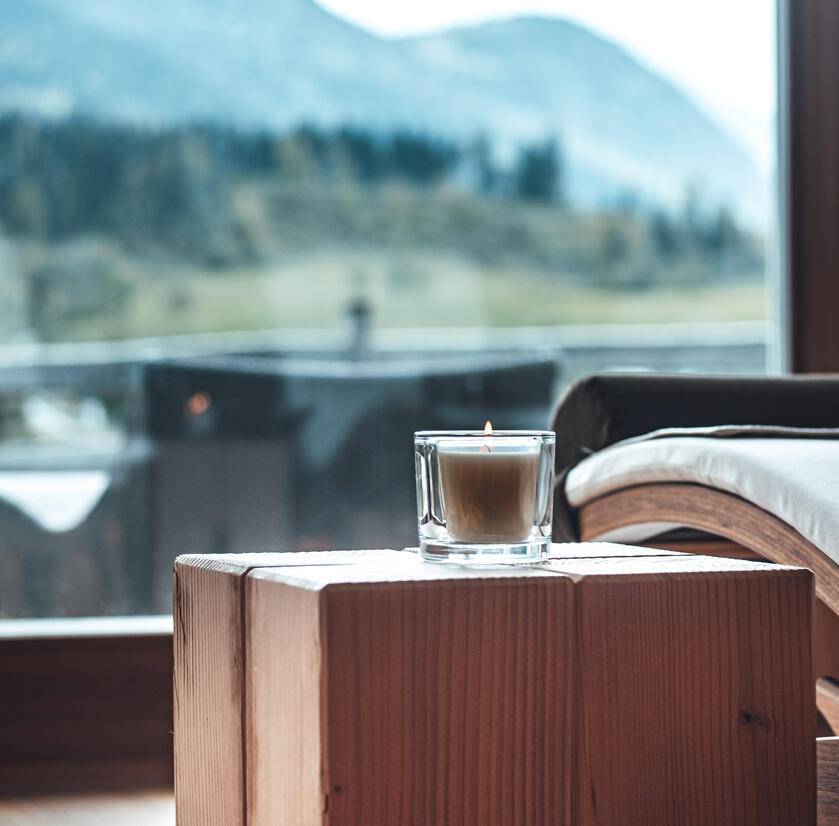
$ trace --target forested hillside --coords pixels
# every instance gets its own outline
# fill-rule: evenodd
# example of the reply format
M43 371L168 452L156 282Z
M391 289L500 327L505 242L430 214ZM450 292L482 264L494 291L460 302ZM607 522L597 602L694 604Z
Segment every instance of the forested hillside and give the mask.
M706 205L689 189L679 210L649 209L629 190L622 202L607 210L571 209L565 194L567 163L557 140L525 145L503 165L486 137L461 143L416 133L305 126L279 133L202 124L155 129L103 124L91 119L44 120L17 114L0 118L0 236L6 253L0 257L0 287L8 308L23 307L29 333L47 340L168 332L186 320L187 329L231 329L271 323L271 317L231 310L229 296L251 280L285 274L271 290L282 309L274 322L302 326L338 323L334 318L313 317L314 298L296 300L304 278L308 289L319 277L342 297L361 290L381 309L380 323L410 323L408 306L388 308L387 292L421 293L433 283L458 295L464 284L485 283L483 324L539 323L545 304L523 302L520 288L635 291L755 283L762 271L761 241L738 225L726 210Z

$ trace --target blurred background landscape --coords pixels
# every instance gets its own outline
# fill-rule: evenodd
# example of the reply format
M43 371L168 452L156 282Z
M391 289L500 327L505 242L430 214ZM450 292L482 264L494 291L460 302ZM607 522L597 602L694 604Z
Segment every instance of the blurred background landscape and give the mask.
M576 24L549 18L516 18L394 40L381 39L328 13L311 0L237 3L184 0L128 6L96 0L1 0L3 30L0 71L0 217L4 339L49 341L124 338L191 332L340 325L348 300L368 300L376 326L509 326L568 323L762 320L767 192L754 158L682 92L617 46Z
M702 13L716 22L703 39L663 1L644 0L632 15L610 1L515 4L494 17L440 4L432 21L408 31L387 31L387 6L306 0L150 0L140 5L91 0L0 0L0 526L0 616L167 611L172 556L185 552L406 545L416 541L409 436L414 429L480 426L491 416L499 427L545 427L555 397L577 376L603 369L762 372L773 344L771 110L755 115L774 80L753 54L770 51L771 3L763 0ZM626 44L664 26L695 79L669 74L660 56ZM55 530L55 502L74 503L61 531ZM363 10L382 30L347 16ZM618 20L633 30L613 37Z

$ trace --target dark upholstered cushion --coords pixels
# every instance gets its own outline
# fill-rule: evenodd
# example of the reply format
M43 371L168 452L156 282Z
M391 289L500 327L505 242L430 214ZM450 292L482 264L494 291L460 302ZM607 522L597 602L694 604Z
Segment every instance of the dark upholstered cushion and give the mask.
M768 425L821 428L839 427L839 375L766 377L629 374L595 374L572 385L560 401L553 415L552 428L557 432L556 467L557 481L554 505L554 540L571 541L578 537L574 511L565 498L564 485L567 472L585 457L618 441L668 427L705 427L717 425Z

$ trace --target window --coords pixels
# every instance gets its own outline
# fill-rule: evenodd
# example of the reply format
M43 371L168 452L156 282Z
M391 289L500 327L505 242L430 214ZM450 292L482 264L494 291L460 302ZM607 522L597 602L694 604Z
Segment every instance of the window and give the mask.
M178 553L414 544L415 535L410 433L438 427L544 427L555 396L574 378L598 369L763 371L776 344L771 291L774 88L773 7L767 0L738 4L605 3L531 3L524 18L510 16L522 4L416 8L409 12L310 0L240 5L189 0L130 8L98 0L45 0L8 10L0 44L0 466L0 614L10 617L169 612L171 559Z

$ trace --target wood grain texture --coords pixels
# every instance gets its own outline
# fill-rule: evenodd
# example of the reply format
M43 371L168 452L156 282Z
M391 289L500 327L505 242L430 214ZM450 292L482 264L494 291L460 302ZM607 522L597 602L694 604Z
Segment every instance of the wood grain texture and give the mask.
M817 739L818 777L817 781L818 795L818 826L839 826L839 737Z
M778 563L808 567L816 574L816 594L833 612L839 614L839 579L836 575L837 566L829 557L781 519L738 496L702 485L687 483L653 483L624 488L590 501L579 510L580 533L584 540L595 539L621 527L656 522L675 523L720 535L756 551L761 557Z
M814 674L817 679L816 690L816 704L822 719L821 734L839 734L839 617L822 602L817 600L814 613Z
M757 826L813 823L813 741L815 728L810 655L810 582L801 577L793 588L788 576L754 575L735 571L718 578L697 576L682 560L658 560L662 572L643 577L626 577L618 588L614 573L586 575L579 583L577 629L582 638L577 650L584 784L580 790L578 824L732 824Z
M186 555L176 558L174 573L174 772L178 826L243 826L246 816L245 703L244 583L248 572L263 567L345 564L352 559L381 560L400 553L392 550L364 551L202 555Z
M241 578L249 569L247 563L207 557L197 564L177 559L174 572L174 725L175 788L178 801L178 826L219 825L239 826L244 823L244 789L241 703L243 699L242 682L243 654L241 622Z
M839 617L828 608L822 600L816 600L813 621L813 641L814 675L817 679L816 688L816 706L822 717L821 725L826 727L823 734L835 734L839 732L839 654ZM740 544L717 537L710 536L706 539L692 539L688 541L667 543L667 547L683 552L746 559L765 559L755 551ZM663 547L657 542L647 544L653 548Z
M328 603L326 713L330 826L413 824L535 824L570 820L573 731L570 680L571 581L563 579L524 578L477 583L450 582L438 587L364 585L326 589Z
M829 734L835 734L839 729L839 684L831 678L821 677L816 681L816 698L818 711L829 727Z
M819 599L815 604L813 620L813 641L814 675L817 679L816 688L816 706L821 717L819 730L820 735L836 734L839 730L839 617ZM694 539L666 543L666 547L682 552L733 558L761 560L765 558L752 549L731 541L709 535L707 539ZM658 549L665 546L657 541L648 543L648 547Z
M0 825L9 826L175 826L174 798L171 791L141 791L136 793L70 795L64 796L28 798L0 801Z
M275 583L277 591L266 595L263 580L249 577L247 581L247 616L246 637L248 673L246 737L247 759L247 824L303 824L320 822L325 805L321 789L321 698L318 688L321 671L322 620L320 591Z
M816 677L832 677L839 682L839 617L822 602L817 600L814 616L814 655L815 659L814 672Z
M558 557L540 565L476 569L419 563L257 570L247 576L248 724L256 742L248 748L248 776L255 779L247 826L275 823L378 826L571 824L578 826L804 824L815 823L815 729L810 651L811 573L747 561L674 555L641 555L624 557ZM296 635L284 628L297 616Z
M0 796L49 793L59 791L172 786L172 642L170 634L96 636L91 632L84 637L8 638L0 640Z
M250 775L258 779L247 822L253 826L276 823L384 826L403 824L462 824L570 822L571 692L561 686L569 681L570 598L561 596L574 586L567 577L500 568L491 579L458 567L419 564L411 569L419 581L405 580L405 571L344 569L299 571L288 575L275 568L249 576L248 640L250 653L249 692L255 748L249 752ZM284 634L282 628L296 616L303 618Z

